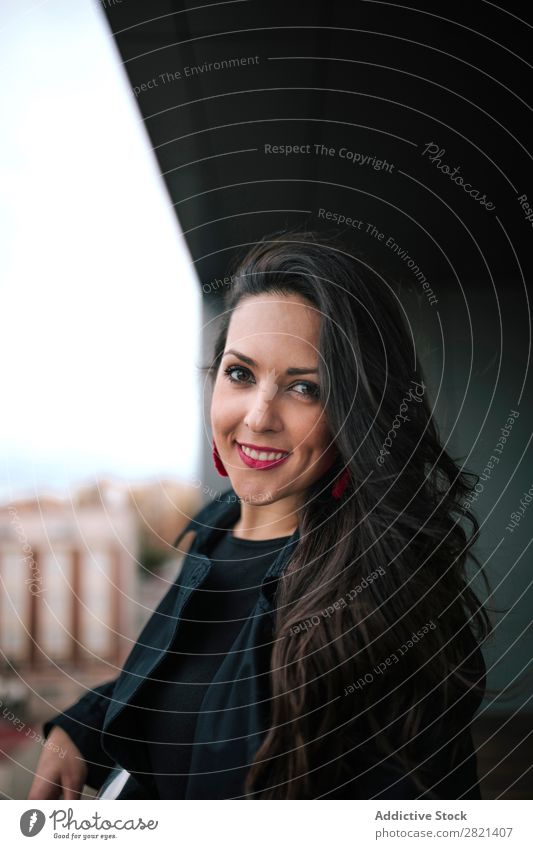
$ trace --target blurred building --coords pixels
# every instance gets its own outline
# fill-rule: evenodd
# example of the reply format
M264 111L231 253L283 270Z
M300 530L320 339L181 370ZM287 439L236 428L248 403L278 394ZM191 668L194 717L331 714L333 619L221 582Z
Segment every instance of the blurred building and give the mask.
M101 662L121 666L149 613L143 600L143 553L159 550L159 563L173 553L172 542L192 513L198 500L196 492L172 482L133 487L104 480L76 491L69 501L47 496L13 502L0 508L0 647L5 658L15 666L39 670L55 664L61 667L71 664L78 670Z

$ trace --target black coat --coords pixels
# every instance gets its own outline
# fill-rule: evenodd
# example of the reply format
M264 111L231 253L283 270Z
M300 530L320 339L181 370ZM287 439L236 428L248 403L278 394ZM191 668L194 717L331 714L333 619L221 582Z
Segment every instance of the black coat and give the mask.
M231 488L217 500L209 503L190 521L175 541L176 547L187 531L194 530L196 535L178 576L144 627L117 678L91 690L76 703L44 724L45 736L56 723L67 732L81 751L88 764L87 784L97 789L116 772L118 764L130 772L144 774L142 787L132 775L117 798L155 798L144 783L149 781L150 766L145 743L136 741L135 728L129 725L128 706L143 681L155 671L171 645L182 614L194 590L202 584L211 567L207 554L218 528L233 527L240 515L240 502ZM298 528L287 541L264 577L256 605L213 679L231 682L227 687L209 685L198 715L194 743L193 753L185 799L242 798L244 778L269 724L269 657L274 609L273 597L278 579L299 536ZM441 784L437 798L480 798L470 727L470 721L481 700L478 696L468 700L455 763L450 763L446 747L440 755ZM361 776L355 773L351 782L335 794L328 794L325 798L377 798L408 799L420 796L409 776L404 774L391 762L366 765ZM485 672L482 654L476 646L477 668Z

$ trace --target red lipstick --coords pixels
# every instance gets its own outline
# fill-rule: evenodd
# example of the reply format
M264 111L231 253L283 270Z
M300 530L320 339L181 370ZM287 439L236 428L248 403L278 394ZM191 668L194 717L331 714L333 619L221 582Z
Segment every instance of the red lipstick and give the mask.
M279 466L279 465L287 460L290 455L290 453L276 460L260 460L254 459L246 455L242 450L239 443L236 442L237 451L242 461L249 467L258 470L264 470ZM259 451L275 452L279 453L281 449L277 449L267 446L257 446L252 444L242 443L247 447Z
M251 449L258 451L273 452L278 453L283 452L281 453L289 454L290 452L285 451L282 449L270 446L262 446L249 443L236 443L238 444Z

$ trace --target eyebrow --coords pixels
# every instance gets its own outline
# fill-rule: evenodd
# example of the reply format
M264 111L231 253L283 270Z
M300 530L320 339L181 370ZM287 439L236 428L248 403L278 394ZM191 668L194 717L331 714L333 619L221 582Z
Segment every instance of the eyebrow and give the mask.
M301 375L313 373L318 373L318 368L298 367L291 367L286 370L286 375ZM223 353L223 357L232 354L252 366L257 366L257 363L251 358L233 349L229 349Z

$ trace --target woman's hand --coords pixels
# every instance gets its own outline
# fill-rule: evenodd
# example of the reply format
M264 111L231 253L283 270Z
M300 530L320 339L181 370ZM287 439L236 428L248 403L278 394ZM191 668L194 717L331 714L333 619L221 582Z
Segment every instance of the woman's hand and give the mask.
M62 799L67 800L79 799L84 786L88 771L88 766L81 753L67 733L58 726L54 726L48 735L46 743L37 765L34 779L27 798L31 800Z

